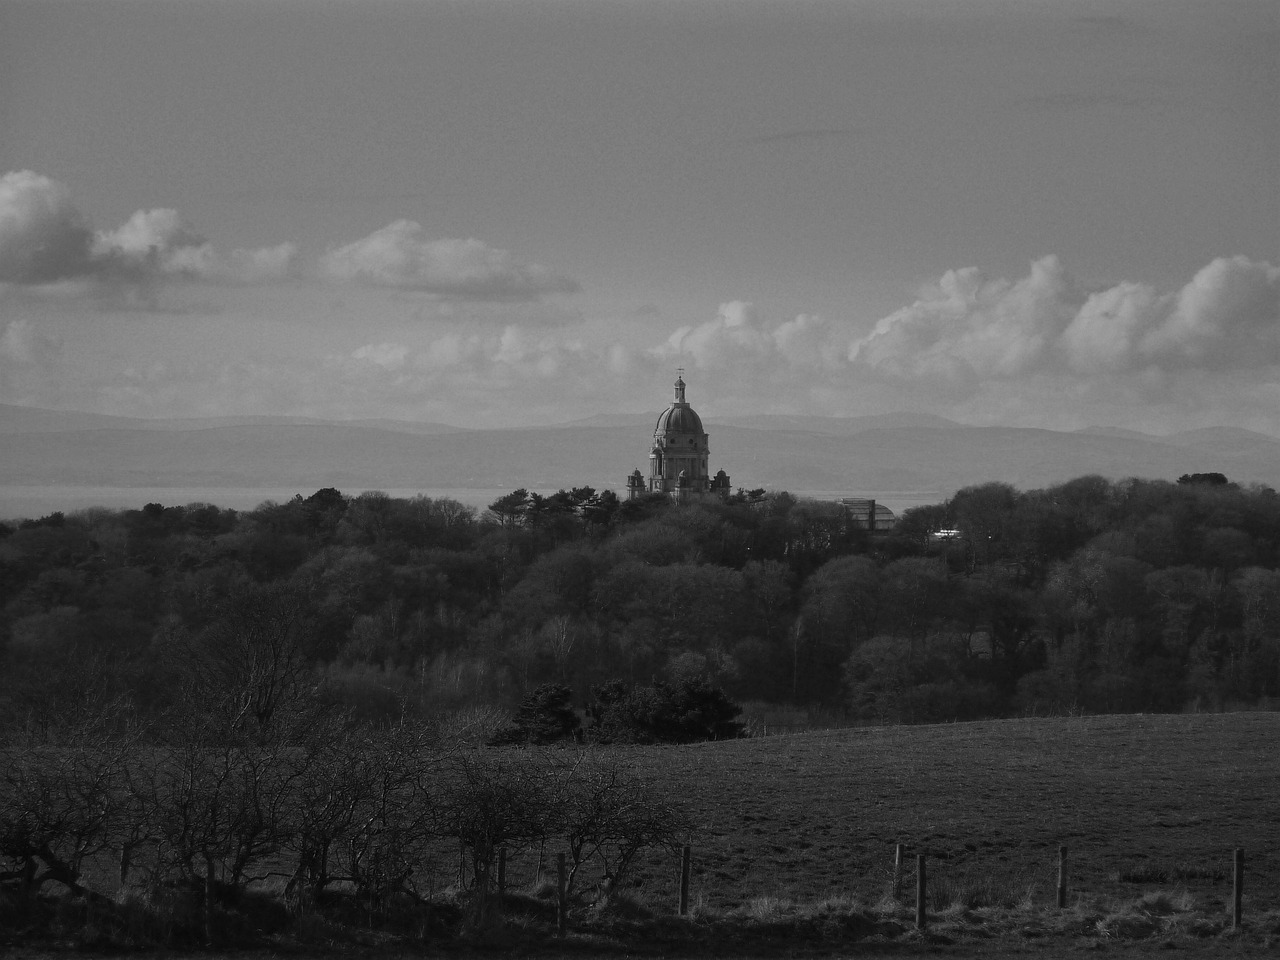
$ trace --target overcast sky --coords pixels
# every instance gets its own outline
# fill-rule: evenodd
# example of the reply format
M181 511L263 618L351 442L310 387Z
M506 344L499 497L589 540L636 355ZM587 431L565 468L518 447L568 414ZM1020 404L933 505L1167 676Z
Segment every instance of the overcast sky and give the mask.
M971 422L1071 428L1100 423L1159 432L1222 423L1280 434L1280 9L1275 0L754 2L629 0L488 2L229 0L0 2L0 402L153 417L259 413L436 420L467 426L527 425L663 407L678 365L685 367L690 400L703 416L751 412L857 415L920 409Z

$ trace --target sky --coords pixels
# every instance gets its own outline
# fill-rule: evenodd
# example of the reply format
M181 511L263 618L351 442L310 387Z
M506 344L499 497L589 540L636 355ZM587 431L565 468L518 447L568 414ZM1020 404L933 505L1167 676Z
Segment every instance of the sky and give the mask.
M852 416L921 410L968 423L1072 429L1101 424L1159 433L1221 424L1280 434L1280 6L1272 0L883 0L879 2L562 0L411 2L404 0L0 0L0 403L145 417L272 415L436 421L468 427L528 426L663 408L682 367L690 401L705 418L752 412Z

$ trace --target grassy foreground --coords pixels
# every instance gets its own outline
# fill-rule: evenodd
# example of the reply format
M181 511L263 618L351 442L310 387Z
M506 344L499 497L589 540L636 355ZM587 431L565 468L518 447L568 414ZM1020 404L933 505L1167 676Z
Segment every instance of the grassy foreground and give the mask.
M1048 939L1064 945L1177 943L1207 949L1280 948L1280 713L1240 713L1029 719L817 732L764 739L635 751L635 761L687 799L705 830L694 842L693 903L709 917L749 916L766 925L798 920L813 926L842 903L868 905L867 913L911 927L915 853L927 855L932 933L949 940L1013 949ZM644 886L649 904L672 904L677 897L675 862L651 861ZM1228 932L1233 848L1246 849L1243 937ZM905 843L909 855L900 908L887 902L895 843ZM1055 909L1058 845L1068 846L1068 911ZM888 938L905 946L916 934Z
M657 854L642 865L619 910L600 916L584 905L571 911L568 938L554 939L554 888L535 881L533 852L512 853L505 927L475 940L433 935L417 914L395 936L338 925L319 915L286 917L277 906L271 932L252 941L292 957L468 953L514 956L875 956L935 953L967 957L1055 956L1099 949L1118 957L1174 949L1186 956L1266 956L1280 953L1280 713L1007 720L936 726L866 728L677 747L628 748L624 757L687 802L700 829L693 839L692 915L677 918L678 857ZM1247 851L1243 930L1230 930L1231 853L1237 845ZM929 924L924 933L914 929L914 854L927 855ZM1068 909L1055 907L1058 845L1069 847ZM909 853L900 900L890 898L894 846L904 843ZM444 892L434 925L450 928L466 897ZM74 936L49 948L96 946ZM44 956L9 943L15 958Z
M721 910L763 895L811 901L846 894L872 903L889 891L895 843L928 856L931 887L981 885L1041 904L1052 901L1057 879L1057 847L1068 845L1071 897L1132 896L1156 889L1185 889L1195 894L1230 898L1232 848L1246 848L1246 908L1280 907L1280 712L1027 719L815 732L754 740L635 750L635 762L687 799L704 831L694 842L695 899ZM646 884L652 897L675 897L673 880L658 873Z

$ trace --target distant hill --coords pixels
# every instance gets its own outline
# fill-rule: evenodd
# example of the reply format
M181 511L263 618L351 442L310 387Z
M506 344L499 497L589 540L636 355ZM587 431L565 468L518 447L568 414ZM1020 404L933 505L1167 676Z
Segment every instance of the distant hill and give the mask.
M233 426L294 426L338 424L342 425L371 426L392 431L425 435L465 431L461 428L437 423L375 419L333 421L316 418L279 416L240 416L197 418L134 418L79 412L53 410L0 403L0 435L28 432L62 432L101 429L153 430L166 432L209 429Z
M1214 427L1179 432L1163 438L1166 442L1186 447L1225 454L1247 453L1268 445L1280 445L1280 440L1270 436L1240 428L1226 427Z
M877 429L924 428L960 428L960 424L942 417L931 414L905 412L857 417L831 417L792 415L750 415L704 418L704 425L724 425L762 430L796 430L835 435L854 435Z
M388 420L331 422L277 417L173 421L141 420L0 405L0 486L295 486L299 488L553 488L575 485L622 489L625 475L638 466L645 473L654 414L606 415L572 423L531 429L479 430ZM735 486L834 491L910 491L942 497L965 485L1000 479L1027 490L1089 473L1174 479L1185 473L1222 472L1233 480L1280 486L1280 439L1233 428L1195 430L1164 437L1107 429L1067 432L1024 428L970 427L928 415L906 414L883 417L849 418L755 416L708 419L712 470L724 468Z

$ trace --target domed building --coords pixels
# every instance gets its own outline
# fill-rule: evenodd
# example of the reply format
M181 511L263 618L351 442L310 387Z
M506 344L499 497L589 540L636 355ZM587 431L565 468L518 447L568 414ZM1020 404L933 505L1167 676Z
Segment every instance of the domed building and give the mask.
M658 417L649 458L649 474L647 480L637 468L627 479L628 499L634 499L645 493L665 493L680 501L707 494L727 496L730 491L730 477L721 469L713 478L708 471L709 441L700 418L686 400L682 370L676 379L674 402Z

